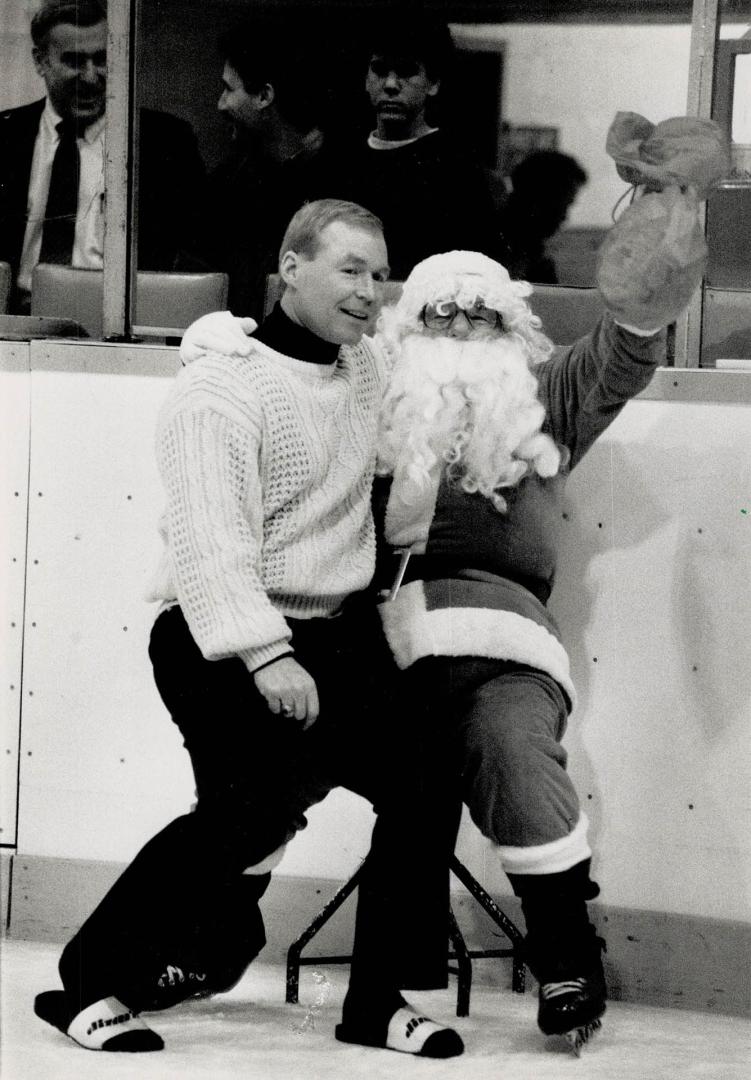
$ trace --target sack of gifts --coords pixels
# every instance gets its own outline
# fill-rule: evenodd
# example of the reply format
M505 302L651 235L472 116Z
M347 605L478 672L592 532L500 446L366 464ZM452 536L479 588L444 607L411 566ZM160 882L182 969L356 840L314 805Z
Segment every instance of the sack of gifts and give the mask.
M730 158L726 135L715 121L685 116L670 118L655 125L640 115L632 112L618 112L610 127L606 138L606 152L614 159L619 176L631 185L643 186L648 190L659 191L671 186L692 187L700 199L705 199L713 185L730 171Z
M624 212L607 235L598 255L597 284L605 303L618 321L643 330L657 330L674 321L687 306L704 273L707 255L700 205L715 183L728 173L730 158L726 138L715 122L680 116L655 125L634 113L618 113L609 131L605 148L615 161L620 177L647 191Z

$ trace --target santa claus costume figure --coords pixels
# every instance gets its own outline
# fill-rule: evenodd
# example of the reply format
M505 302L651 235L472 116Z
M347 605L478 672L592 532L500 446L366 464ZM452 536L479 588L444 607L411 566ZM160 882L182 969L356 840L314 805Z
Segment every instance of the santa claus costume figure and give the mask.
M383 536L393 556L381 562L382 622L415 709L434 733L444 781L457 784L474 822L494 844L502 866L522 904L527 929L525 958L539 985L538 1024L544 1033L566 1035L577 1049L601 1023L606 994L601 955L604 944L588 917L587 903L600 892L591 878L587 820L567 771L562 739L575 698L567 654L547 603L554 581L566 477L629 399L647 386L659 360L662 340L657 332L623 327L607 313L592 333L569 347L553 348L527 302L532 286L512 279L501 265L478 253L457 251L430 257L414 268L395 307L382 312L378 334L393 365L380 423L379 471L385 479L380 495Z

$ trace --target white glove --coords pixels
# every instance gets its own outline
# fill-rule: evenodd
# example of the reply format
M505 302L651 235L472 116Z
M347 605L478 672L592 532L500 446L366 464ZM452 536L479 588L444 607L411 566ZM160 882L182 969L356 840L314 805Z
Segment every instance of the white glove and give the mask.
M676 185L657 192L649 193L634 202L618 219L606 236L598 252L596 281L605 305L618 323L633 331L639 329L648 336L678 319L690 302L702 279L708 253L700 217L700 205L694 190L681 191Z
M211 352L232 356L247 356L251 350L251 344L247 338L257 329L257 323L250 317L235 317L228 311L208 313L195 321L186 330L180 346L180 357L183 364L188 364L205 354Z

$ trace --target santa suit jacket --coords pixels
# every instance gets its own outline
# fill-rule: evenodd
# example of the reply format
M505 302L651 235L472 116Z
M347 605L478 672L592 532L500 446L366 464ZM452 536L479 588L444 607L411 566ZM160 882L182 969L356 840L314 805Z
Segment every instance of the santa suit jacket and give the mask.
M180 251L193 246L192 239L198 227L197 217L203 198L205 174L194 134L189 124L169 114L143 109L140 114L140 164L138 210L138 265L140 269L167 270L178 268L191 269L180 260ZM0 260L10 262L15 279L21 256L26 225L27 199L35 141L45 103L44 99L0 113Z
M563 490L567 476L628 401L647 386L664 351L664 336L640 337L618 326L607 313L592 333L569 346L561 347L533 370L538 380L538 397L547 414L543 428L568 455L558 475L544 479L533 473L502 493L508 508L500 513L484 495L466 493L458 482L442 477L424 554L412 556L396 598L380 606L385 632L400 667L405 668L426 655L494 657L530 666L552 675L573 704L576 696L558 626L546 606L553 584L564 519ZM381 550L378 575L385 590L392 585L395 561ZM376 513L382 521L392 490L384 479L376 488Z

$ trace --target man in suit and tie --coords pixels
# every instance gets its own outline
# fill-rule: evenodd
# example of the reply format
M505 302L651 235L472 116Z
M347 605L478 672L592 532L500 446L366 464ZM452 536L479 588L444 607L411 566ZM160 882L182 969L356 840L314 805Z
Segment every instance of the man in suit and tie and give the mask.
M106 0L43 0L31 23L33 61L46 86L46 98L0 114L0 258L11 264L14 282L10 309L20 314L28 310L33 268L40 261L94 269L102 268L104 225L104 164L107 38ZM201 196L204 170L190 125L167 114L144 109L140 114L140 163L138 213L138 268L170 270L177 267L181 249L189 245Z

